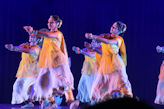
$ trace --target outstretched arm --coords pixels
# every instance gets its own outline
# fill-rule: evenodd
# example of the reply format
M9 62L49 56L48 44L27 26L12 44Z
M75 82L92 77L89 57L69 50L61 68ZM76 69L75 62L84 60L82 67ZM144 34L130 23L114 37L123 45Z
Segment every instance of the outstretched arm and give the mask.
M95 57L95 52L90 52L87 50L88 48L81 49L78 47L73 46L72 48L73 52L74 50L76 54L81 54L85 55L89 57Z
M53 38L57 38L58 36L58 34L56 33L47 32L43 31L34 31L34 33L33 31L31 35L33 35L39 37L44 37Z
M84 46L87 48L91 49L99 54L103 54L102 53L101 47L98 47L94 46L91 44L87 42L84 42Z
M33 27L29 26L24 26L23 28L30 34L28 35L32 35L38 37L45 37L54 38L58 36L58 34L56 33L52 33L47 30L45 32L45 28L44 30L34 30Z
M35 51L31 49L25 48L21 46L13 46L13 44L7 44L6 43L5 48L11 51L22 52L31 54L35 54Z
M106 39L102 37L100 36L102 35L94 35L91 33L86 33L85 36L87 39L92 39L97 41L100 42L107 44L117 44L118 43L117 40L113 39Z

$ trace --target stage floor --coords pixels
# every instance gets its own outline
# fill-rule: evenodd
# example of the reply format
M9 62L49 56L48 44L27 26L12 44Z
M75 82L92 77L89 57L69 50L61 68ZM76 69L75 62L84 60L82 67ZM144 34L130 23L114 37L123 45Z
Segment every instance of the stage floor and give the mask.
M23 105L18 105L4 104L0 104L0 109L24 109L20 107ZM26 109L40 109L42 108L38 105L36 105L32 108L23 108ZM60 106L56 109L69 109L69 107L67 106Z
M0 104L0 109L24 109L22 108L20 107L24 105L18 105L4 104ZM154 106L155 109L164 109L164 106L162 105L157 105L153 104L155 105L151 105ZM36 105L32 108L23 108L26 109L41 109L40 105ZM60 106L56 109L69 109L69 107L67 106ZM81 105L77 108L80 109L85 109L86 105Z

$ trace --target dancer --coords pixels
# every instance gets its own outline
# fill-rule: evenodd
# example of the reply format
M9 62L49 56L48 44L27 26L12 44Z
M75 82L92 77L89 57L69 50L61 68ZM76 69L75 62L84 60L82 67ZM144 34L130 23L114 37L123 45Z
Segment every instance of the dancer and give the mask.
M92 49L95 53L95 62L94 71L95 73L99 71L98 70L100 66L101 59L102 55L102 44L101 43L94 40L92 40L91 44L87 42L84 42L84 46L89 49Z
M78 93L76 97L77 101L76 99L72 104L72 108L71 106L70 109L74 109L78 107L80 102L85 103L91 104L92 101L90 100L92 84L94 79L95 72L97 72L98 64L97 62L100 60L96 60L99 55L96 54L99 54L95 52L99 51L98 52L101 50L98 50L100 45L94 40L93 40L91 44L90 44L86 42L84 42L84 46L87 48L81 49L78 47L72 47L72 50L75 51L76 54L83 54L85 59L83 63L83 66L81 72L82 75L79 82L78 87Z
M82 73L78 86L78 93L76 97L76 99L77 99L82 102L85 103L89 103L90 101L90 97L91 89L94 77L95 69L94 70L95 62L95 52L92 50L87 48L81 49L78 47L73 47L72 50L73 48L73 52L74 50L76 54L83 54L85 59L83 63L83 68L82 66L81 75Z
M101 59L102 55L102 50L101 43L92 43L90 44L86 42L85 43L84 45L86 45L84 46L91 49L96 52L95 58L96 56L95 68L95 72L97 72L100 66ZM107 99L111 98L110 99L116 98L123 97L123 93L121 92L119 91L121 90L113 90L110 95L110 97L107 96ZM91 100L91 104L96 104L94 103L96 102ZM93 40L92 42L97 42ZM96 77L96 74L95 75Z
M13 88L12 99L11 104L20 104L24 102L26 102L26 104L21 108L27 108L32 107L34 106L32 102L33 88L33 86L36 80L39 70L37 66L38 60L37 62L40 49L40 47L38 46L40 43L40 38L38 38L34 36L29 36L29 42L31 43L24 43L18 46L13 46L13 44L7 44L6 43L5 48L11 51L21 52L22 54L22 59L19 65L19 67L16 76L17 78L13 86Z
M158 82L156 94L156 97L154 103L159 104L164 104L164 61L163 61L160 68L160 73L158 79L159 79ZM156 49L158 53L164 53L164 47L157 46Z
M91 99L97 101L95 102L99 102L105 100L105 99L110 97L111 93L116 90L118 90L124 94L124 96L132 96L131 84L130 83L128 79L128 77L126 73L126 69L125 66L127 65L126 56L126 51L125 44L123 38L118 34L124 33L126 30L126 25L123 23L119 21L113 24L110 30L110 33L112 34L102 34L98 36L86 33L86 38L97 40L97 41L102 42L102 56L99 69L94 81L91 93ZM119 49L120 50L121 58L119 55Z
M48 20L48 28L51 30L48 32L36 31L35 32L31 26L27 26L25 31L29 31L33 33L31 34L38 37L44 37L43 46L40 53L39 61L38 65L40 69L41 68L35 87L36 93L34 94L36 100L42 101L45 101L51 98L55 95L62 95L65 93L66 99L67 97L67 102L71 102L74 101L74 97L72 91L74 89L73 82L74 81L73 76L70 70L69 65L66 47L63 34L59 30L62 24L62 20L57 16L50 16ZM55 101L52 103L50 103L50 107L56 107ZM44 103L44 102L42 103L42 108L45 108Z

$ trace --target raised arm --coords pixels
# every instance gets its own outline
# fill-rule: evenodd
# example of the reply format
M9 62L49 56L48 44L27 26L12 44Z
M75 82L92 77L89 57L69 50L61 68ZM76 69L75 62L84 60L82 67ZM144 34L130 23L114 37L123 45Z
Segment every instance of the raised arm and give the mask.
M31 54L35 54L35 50L27 48L20 46L13 46L13 44L5 44L5 48L11 51L22 52Z
M100 35L94 35L91 33L86 33L85 36L87 39L92 39L97 41L100 42L107 44L117 44L118 43L117 40L113 39L106 39L104 38Z
M89 57L95 57L95 52L90 52L87 50L88 48L81 49L78 47L73 46L72 48L73 52L74 50L76 54L81 54L85 55Z

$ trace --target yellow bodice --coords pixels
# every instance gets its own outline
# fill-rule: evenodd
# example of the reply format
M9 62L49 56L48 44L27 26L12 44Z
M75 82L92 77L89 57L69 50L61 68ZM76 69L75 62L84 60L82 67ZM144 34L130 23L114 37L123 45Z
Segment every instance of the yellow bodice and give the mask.
M35 45L30 47L27 43L26 45L25 43L25 45L22 46L27 48L31 47L29 48L32 49L35 51L35 54L22 53L22 58L20 63L19 66L16 76L17 77L21 77L26 78L35 76L39 71L37 64L38 62L38 57L40 49L39 46Z
M65 43L63 35L60 31L56 31L57 35L58 34L56 38L47 38L45 37L43 42L43 46L40 54L39 61L39 68L56 68L56 67L64 62L67 62L68 60L68 59Z
M117 40L118 43L116 44L108 44L102 43L102 56L100 64L99 72L102 74L107 74L112 73L119 69L121 67L125 67L126 63L126 51L124 41L122 37L118 36L113 39ZM120 57L119 54L119 50L120 50L122 58L118 58ZM124 59L124 65L122 62Z
M95 72L94 67L95 69L95 57L91 57L85 56L84 55L85 59L83 63L83 66L81 72L82 74L86 74L91 75L89 74L94 74Z

